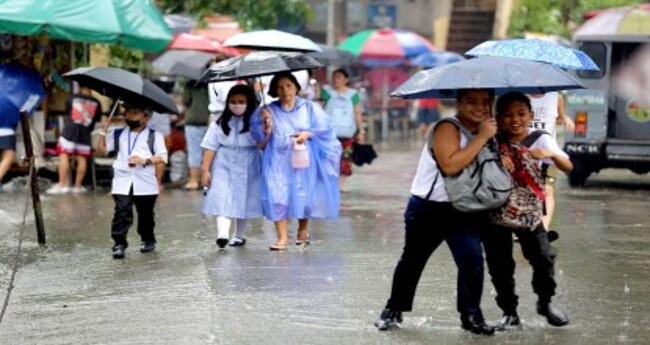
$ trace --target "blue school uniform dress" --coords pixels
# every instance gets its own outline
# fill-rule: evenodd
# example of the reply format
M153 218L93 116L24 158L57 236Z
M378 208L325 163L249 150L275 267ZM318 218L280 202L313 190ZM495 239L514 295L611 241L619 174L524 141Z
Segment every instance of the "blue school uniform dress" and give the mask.
M340 193L338 183L341 152L341 145L334 133L330 118L318 104L296 97L295 107L286 111L278 100L267 105L273 117L273 128L271 138L264 150L262 165L262 201L264 214L267 219L274 221L293 218L302 219L338 219L340 204ZM309 131L313 136L305 142L309 152L310 166L302 169L293 169L292 164L292 156L294 140L291 136L302 131ZM250 126L253 138L259 143L265 139L260 107L253 115Z
M220 126L215 123L211 124L201 144L204 149L216 151L216 156L211 168L212 178L211 185L205 198L202 210L204 214L218 216L243 219L254 218L262 216L261 192L261 153L252 137L249 131L245 133L240 133L243 127L243 118L233 116L229 122L230 131L229 136L225 134Z

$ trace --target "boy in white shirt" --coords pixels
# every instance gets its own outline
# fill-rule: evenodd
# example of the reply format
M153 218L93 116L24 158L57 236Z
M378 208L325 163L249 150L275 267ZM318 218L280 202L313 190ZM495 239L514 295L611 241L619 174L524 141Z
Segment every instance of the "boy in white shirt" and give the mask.
M146 253L154 250L156 241L154 233L154 208L159 190L154 166L167 163L167 152L163 135L150 129L146 125L151 116L151 111L141 106L125 105L127 127L113 131L109 133L101 132L102 138L98 142L96 149L99 154L114 152L115 160L113 167L112 193L115 204L115 211L112 223L111 234L114 241L113 252L113 258L122 260L125 256L125 251L128 246L127 237L128 231L133 223L133 204L138 212L138 219L137 230L142 240L140 251Z

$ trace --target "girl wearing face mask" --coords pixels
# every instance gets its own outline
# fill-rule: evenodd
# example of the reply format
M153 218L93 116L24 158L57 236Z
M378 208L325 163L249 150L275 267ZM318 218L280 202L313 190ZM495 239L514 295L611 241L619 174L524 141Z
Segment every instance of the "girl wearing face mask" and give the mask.
M207 191L202 210L205 215L216 216L217 236L216 245L223 250L227 244L234 247L242 246L246 243L245 230L249 219L262 216L261 192L261 153L251 135L249 129L251 116L257 105L257 101L253 89L246 85L236 85L230 89L226 101L226 107L220 118L216 122L211 124L201 144L204 149L202 164L202 185ZM234 235L230 237L230 229L234 222L235 228Z

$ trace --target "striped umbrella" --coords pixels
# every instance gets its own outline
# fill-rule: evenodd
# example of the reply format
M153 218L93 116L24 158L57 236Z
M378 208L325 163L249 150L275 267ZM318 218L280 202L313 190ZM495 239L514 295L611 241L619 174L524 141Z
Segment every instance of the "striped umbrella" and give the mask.
M604 11L592 18L588 20L574 32L574 37L595 36L624 35L650 35L650 9L646 6L628 7L627 8Z
M410 64L411 59L423 54L434 52L435 48L427 39L413 32L400 29L373 29L359 32L351 36L338 46L341 49L346 50L359 57L364 65L372 67L381 66L395 66L403 64Z

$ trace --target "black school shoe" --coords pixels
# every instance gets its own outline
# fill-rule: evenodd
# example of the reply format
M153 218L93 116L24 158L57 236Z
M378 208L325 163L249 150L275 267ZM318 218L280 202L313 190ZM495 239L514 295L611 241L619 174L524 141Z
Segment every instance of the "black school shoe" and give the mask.
M550 325L558 327L564 326L568 324L569 320L566 314L565 314L550 303L538 302L537 307L537 313L547 318L547 321Z
M380 315L380 319L374 323L378 330L383 331L389 330L395 328L399 328L399 324L403 321L402 316L402 311L396 311L389 309L384 309Z
M521 324L520 318L516 312L511 312L513 313L505 313L502 318L499 322L495 327L495 331L507 331L507 330L520 328Z
M482 316L478 315L461 315L461 325L462 329L469 331L475 334L491 336L495 333L495 328L486 324Z
M225 248L229 241L227 238L219 238L216 240L216 244L222 251Z
M140 252L143 253L147 253L151 252L155 250L155 243L151 242L143 242L141 243Z
M115 245L112 249L112 255L114 259L124 259L125 255L126 246L122 245Z

